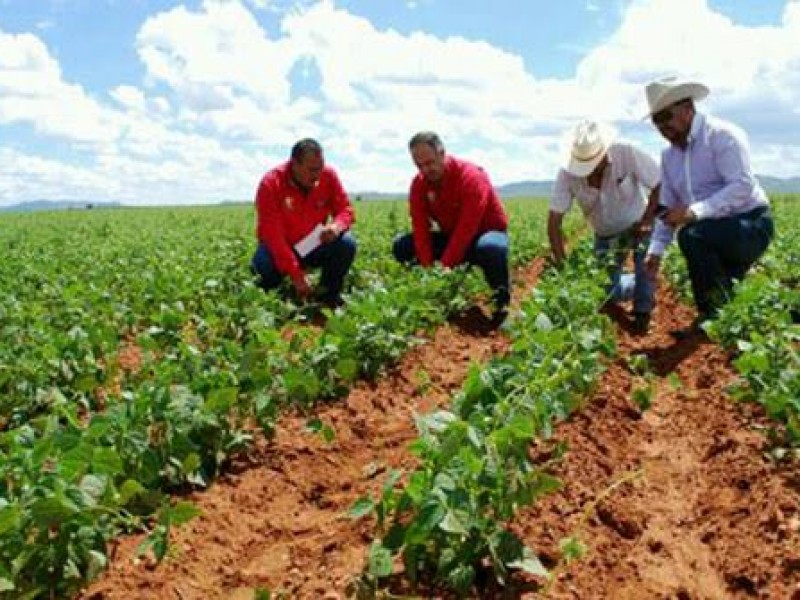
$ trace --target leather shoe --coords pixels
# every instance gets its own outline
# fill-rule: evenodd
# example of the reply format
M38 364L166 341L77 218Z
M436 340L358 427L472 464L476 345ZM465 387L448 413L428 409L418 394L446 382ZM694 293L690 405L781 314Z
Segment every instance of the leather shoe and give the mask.
M649 329L651 318L651 312L635 312L634 315L633 332L638 335L642 335L647 333Z
M699 314L688 327L670 331L670 335L676 339L679 340L687 339L697 335L706 335L703 326L710 318L705 314Z
M507 306L500 306L494 310L490 319L490 323L493 328L497 328L501 326L508 316L509 311Z

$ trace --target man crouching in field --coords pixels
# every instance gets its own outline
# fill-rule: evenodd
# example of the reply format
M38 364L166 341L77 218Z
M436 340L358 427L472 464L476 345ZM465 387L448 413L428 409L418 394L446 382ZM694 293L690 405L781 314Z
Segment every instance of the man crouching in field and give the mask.
M704 84L670 77L652 82L645 87L650 119L657 130L670 143L661 156L662 189L660 202L667 209L662 219L657 222L646 260L647 267L654 276L660 268L661 257L676 231L680 249L686 261L698 315L689 327L672 332L675 337L682 338L701 332L703 323L713 318L733 294L735 280L741 280L767 249L774 235L774 225L767 196L754 175L751 166L749 144L745 132L732 124L696 110L695 103L705 98L710 91Z
M319 301L330 307L340 306L343 283L355 257L356 243L349 230L354 221L354 211L347 195L334 169L325 165L322 148L315 139L302 139L292 147L290 160L267 172L261 180L256 197L258 246L251 263L253 272L260 276L260 284L265 291L279 286L283 278L288 275L299 298L306 301L313 294L304 269L310 267L321 268L320 289L317 293Z
M645 270L645 257L653 221L658 205L660 178L658 165L650 156L630 144L614 141L610 130L593 121L586 120L578 123L572 131L569 155L564 166L558 172L550 205L548 220L548 235L555 263L560 264L565 258L565 247L562 231L562 220L576 199L594 234L594 250L599 259L609 262L610 294L612 301L633 300L634 333L641 335L647 333L655 300L655 280ZM634 254L634 274L622 272L623 264L629 254Z
M510 298L510 277L508 263L508 219L503 206L485 171L474 164L446 154L442 141L435 132L420 132L413 136L408 144L410 152L419 172L412 181L409 196L412 233L400 236L394 241L393 252L396 259L403 263L417 262L424 267L430 266L438 259L444 267L454 267L464 263L480 266L491 290L494 309L492 323L499 326L507 315Z

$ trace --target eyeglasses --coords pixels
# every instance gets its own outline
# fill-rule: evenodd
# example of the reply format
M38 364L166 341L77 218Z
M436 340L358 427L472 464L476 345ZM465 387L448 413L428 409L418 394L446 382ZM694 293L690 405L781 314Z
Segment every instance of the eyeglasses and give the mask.
M652 115L651 119L653 123L657 126L661 126L666 124L670 122L674 116L676 111L676 107L672 106L662 110Z
M684 101L680 101L671 105L652 115L651 120L657 126L663 126L670 122L683 102Z

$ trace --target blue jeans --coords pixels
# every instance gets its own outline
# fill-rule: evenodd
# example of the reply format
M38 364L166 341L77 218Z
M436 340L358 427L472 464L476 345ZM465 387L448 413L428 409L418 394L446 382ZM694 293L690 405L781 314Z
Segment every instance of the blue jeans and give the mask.
M647 275L645 268L646 249L649 243L649 237L645 236L637 241L630 230L615 236L603 237L595 236L594 247L595 254L600 261L608 265L608 271L610 279L608 291L613 301L620 301L633 300L633 310L637 313L648 313L653 310L655 303L655 281ZM634 273L622 273L622 266L629 252L633 252L634 264Z
M492 300L497 308L506 307L510 302L510 276L508 264L508 251L509 239L506 231L491 230L479 235L468 248L464 260L467 264L477 266L482 270L487 283L492 290ZM418 263L413 240L413 234L409 233L396 238L393 245L393 255L401 263ZM431 232L432 247L435 260L440 260L446 248L449 240L447 235L440 231Z
M327 244L322 244L299 261L304 268L321 268L320 284L321 288L320 301L334 301L339 299L343 286L344 278L349 271L355 257L357 245L355 239L349 232L345 232L341 237ZM260 285L265 291L279 287L285 275L277 271L270 250L263 244L259 243L251 262L251 268L255 274L260 276Z
M766 250L774 235L774 224L768 207L761 207L743 214L717 219L704 219L684 225L678 232L678 244L686 260L695 303L700 314L712 317L722 305L731 297L734 281L741 280L752 265Z

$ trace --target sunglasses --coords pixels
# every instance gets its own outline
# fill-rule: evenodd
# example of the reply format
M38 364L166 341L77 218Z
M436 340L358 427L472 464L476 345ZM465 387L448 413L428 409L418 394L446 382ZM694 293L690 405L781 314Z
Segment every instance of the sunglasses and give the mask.
M678 109L683 102L682 100L680 102L673 104L662 110L652 115L651 119L654 124L658 126L664 125L670 122L675 115Z

